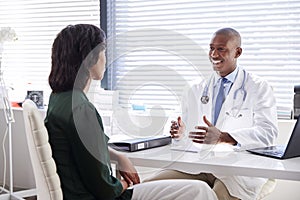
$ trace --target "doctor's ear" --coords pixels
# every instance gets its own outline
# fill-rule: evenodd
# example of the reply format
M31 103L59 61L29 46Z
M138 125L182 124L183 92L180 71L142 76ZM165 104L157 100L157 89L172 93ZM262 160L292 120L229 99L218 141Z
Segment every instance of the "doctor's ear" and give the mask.
M241 47L237 47L236 49L236 53L235 58L238 58L242 53L242 48Z

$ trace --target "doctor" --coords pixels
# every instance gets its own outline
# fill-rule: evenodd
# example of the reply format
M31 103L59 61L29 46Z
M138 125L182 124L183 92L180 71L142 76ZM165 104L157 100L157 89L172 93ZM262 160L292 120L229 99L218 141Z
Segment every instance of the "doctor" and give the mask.
M183 97L182 112L182 118L178 117L177 121L173 121L170 132L173 138L180 140L189 137L194 143L211 144L226 143L244 149L271 145L277 136L277 118L275 98L272 89L267 82L247 72L241 67L237 66L237 60L242 53L240 34L235 30L231 28L223 28L214 33L210 43L209 58L215 72L208 81L202 80L195 83L188 89ZM267 179L237 176L231 177L205 173L195 174L189 174L173 170L165 170L148 180L180 178L197 179L207 182L213 189L220 200L228 199L233 200L237 199L250 200L256 199Z

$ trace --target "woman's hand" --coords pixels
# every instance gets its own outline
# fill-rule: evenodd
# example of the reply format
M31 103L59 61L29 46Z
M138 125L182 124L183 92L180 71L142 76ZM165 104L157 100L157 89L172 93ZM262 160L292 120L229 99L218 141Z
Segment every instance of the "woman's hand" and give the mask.
M118 163L118 169L120 173L120 174L128 184L129 186L132 185L140 183L140 179L136 169L135 168L129 159L124 155L123 155L119 158Z
M140 183L140 179L136 169L135 168L129 159L123 154L122 154L115 150L109 147L109 150L111 159L117 162L117 170L119 170L121 176L122 176L129 186L131 185Z
M123 188L122 192L123 192L129 187L128 183L124 180L120 180L121 183Z

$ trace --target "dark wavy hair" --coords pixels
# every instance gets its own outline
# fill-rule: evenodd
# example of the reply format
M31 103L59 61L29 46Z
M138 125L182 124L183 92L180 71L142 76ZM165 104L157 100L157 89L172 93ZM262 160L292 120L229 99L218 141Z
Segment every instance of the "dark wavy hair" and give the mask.
M51 55L52 62L51 71L48 80L53 93L62 92L71 90L76 89L83 90L86 85L88 80L90 76L89 72L89 68L96 64L99 57L99 53L105 49L105 35L104 31L97 27L93 25L87 24L79 24L75 25L69 25L66 27L59 33L54 41L52 48L52 57Z

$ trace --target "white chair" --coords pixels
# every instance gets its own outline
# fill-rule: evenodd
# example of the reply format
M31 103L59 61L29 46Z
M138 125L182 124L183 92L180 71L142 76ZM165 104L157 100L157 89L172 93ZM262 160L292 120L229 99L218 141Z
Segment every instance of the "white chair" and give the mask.
M27 142L36 183L37 197L38 200L62 200L63 198L60 182L59 176L56 172L56 165L52 157L52 151L50 145L48 141L48 135L46 127L44 126L44 122L43 118L41 114L38 110L34 102L30 100L26 100L23 104L23 113L25 125Z
M276 180L274 179L268 179L268 181L264 184L258 197L258 200L262 200L271 193L274 189L276 185Z

